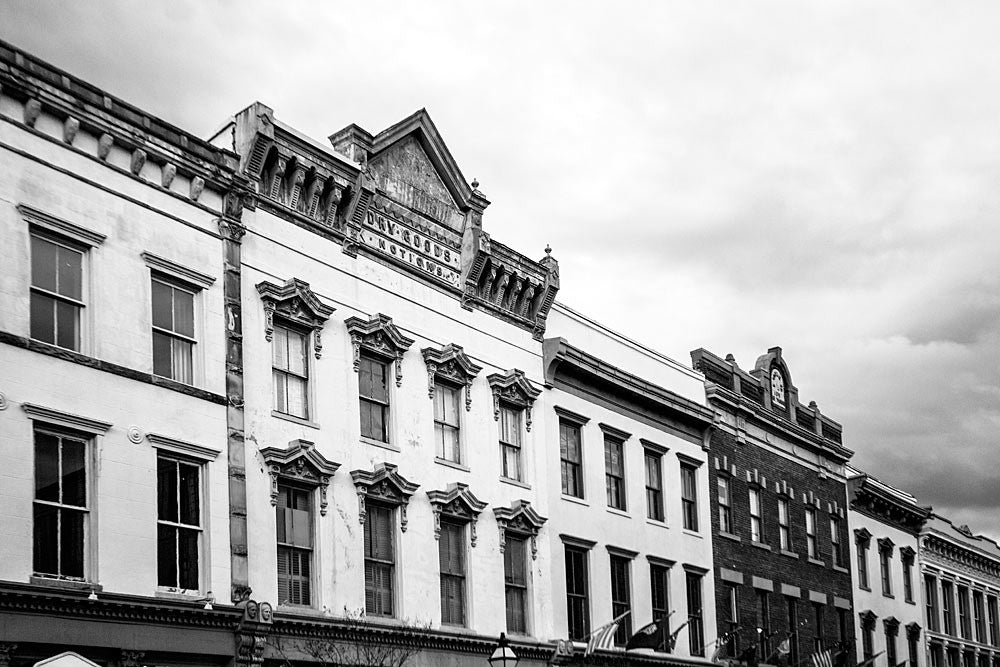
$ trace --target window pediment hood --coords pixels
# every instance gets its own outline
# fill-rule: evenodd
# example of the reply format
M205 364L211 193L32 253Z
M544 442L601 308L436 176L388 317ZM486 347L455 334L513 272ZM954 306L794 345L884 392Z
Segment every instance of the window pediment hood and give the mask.
M316 358L319 359L321 355L322 345L318 335L325 322L336 309L332 306L324 304L312 290L307 282L292 277L281 286L267 281L259 282L256 287L265 308L265 336L267 341L272 341L274 327L273 320L275 315L307 329L314 331L316 338L314 345Z
M267 467L271 482L271 505L277 505L278 485L280 479L295 481L313 487L319 487L321 492L320 514L325 516L328 504L326 493L331 478L340 467L339 463L331 462L316 450L313 442L301 439L291 441L288 448L268 447L259 451Z
M475 363L464 353L463 347L456 344L447 344L439 349L427 347L421 350L428 371L428 396L433 399L435 391L434 386L435 380L440 378L466 388L466 406L467 410L471 409L471 394L468 390L474 379L483 368Z
M500 551L504 552L507 531L530 536L531 542L532 558L537 559L537 536L547 519L539 515L531 506L530 502L526 500L517 500L512 503L510 507L494 507L494 513L500 534Z
M442 516L470 523L471 527L471 543L474 547L476 543L476 522L480 514L488 504L478 499L468 488L468 485L463 483L450 483L445 490L429 490L427 495L431 504L435 522L434 530L435 540L440 538L440 521Z
M405 533L407 526L407 520L406 509L410 498L420 485L407 480L399 473L396 465L384 462L379 464L372 471L359 469L351 471L352 480L356 488L359 500L359 522L364 526L366 515L366 503L371 500L399 507L401 511L400 524L401 530Z
M356 373L360 368L360 354L362 349L388 360L401 360L403 354L413 345L414 340L403 335L393 322L391 317L378 312L368 320L355 316L350 317L345 320L345 324L350 335L354 353L353 366ZM402 375L401 363L396 363L396 385L401 387Z
M857 542L862 543L869 543L872 536L872 533L863 527L854 530L855 537Z
M529 381L521 370L514 368L502 374L498 373L491 374L486 378L492 389L494 401L494 414L495 420L499 419L501 404L508 404L518 408L524 408L527 412L526 427L530 432L531 422L531 408L535 400L541 391Z

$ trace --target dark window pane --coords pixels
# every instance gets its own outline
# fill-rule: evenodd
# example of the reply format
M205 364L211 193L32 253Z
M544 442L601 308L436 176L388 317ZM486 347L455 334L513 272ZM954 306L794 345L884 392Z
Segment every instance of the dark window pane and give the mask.
M54 292L57 291L56 273L57 259L57 245L39 237L31 236L31 253L32 285Z
M179 289L173 288L173 313L174 331L183 335L194 338L194 316L193 312L194 308L193 304L194 298L193 294Z
M58 269L58 293L79 301L82 296L82 256L80 252L63 247L58 247L59 264Z
M168 521L177 522L177 485L176 462L170 459L160 457L157 461L158 495L158 519Z
M189 529L178 529L179 541L178 547L179 563L179 586L183 588L197 590L199 578L198 573L198 531Z
M59 440L56 436L40 432L35 432L35 498L48 501L59 502L60 498L59 489Z
M84 573L84 524L85 516L84 512L62 509L61 514L61 575L82 578Z
M158 585L172 587L177 586L176 552L177 546L177 528L160 524L158 527Z
M84 507L87 505L86 498L86 465L85 461L86 445L82 442L66 438L62 438L62 504Z
M172 287L157 280L152 280L152 318L153 326L168 330L173 330L172 301Z
M153 332L153 354L154 374L163 377L171 377L172 373L171 352L171 338L164 334L157 332Z
M77 350L79 346L79 321L80 307L59 300L56 304L56 321L57 325L56 334L56 344L67 349Z
M199 470L196 465L181 463L179 467L180 479L180 522L191 525L200 525L200 501Z
M36 340L55 344L55 302L52 298L32 292L30 300L31 337Z
M58 574L58 509L47 505L35 504L34 509L34 540L33 565L35 573L46 574Z

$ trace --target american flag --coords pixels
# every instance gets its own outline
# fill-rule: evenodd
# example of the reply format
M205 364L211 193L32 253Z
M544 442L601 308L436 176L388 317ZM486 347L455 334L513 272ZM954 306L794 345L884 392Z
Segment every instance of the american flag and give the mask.
M813 667L833 667L832 654L831 649L824 650L814 653L811 657Z
M620 620L630 612L626 612L617 618L593 631L590 636L584 655L588 656L598 649L611 649L614 644L614 636L617 630Z

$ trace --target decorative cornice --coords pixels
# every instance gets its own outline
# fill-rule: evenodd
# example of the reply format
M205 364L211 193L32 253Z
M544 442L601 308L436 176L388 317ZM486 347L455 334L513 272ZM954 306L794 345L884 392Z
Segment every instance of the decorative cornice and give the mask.
M470 542L472 547L476 547L477 537L476 526L479 515L488 504L478 499L468 488L466 483L450 483L444 491L438 490L427 491L427 495L431 504L434 520L434 539L440 539L441 523L442 517L465 522L470 524Z
M106 239L105 235L90 230L57 217L23 203L16 206L19 213L29 223L70 238L82 244L92 247L100 246Z
M383 462L376 465L372 471L359 469L351 471L352 480L356 488L359 502L359 523L364 525L366 518L366 503L371 500L400 507L400 528L404 533L407 528L407 508L410 498L420 485L408 480L398 473L396 465Z
M474 379L483 368L475 363L464 353L463 347L456 344L448 344L439 349L427 347L421 350L427 368L428 378L428 396L433 399L435 392L435 380L439 378L465 387L465 403L467 411L471 409L471 386Z
M260 450L260 455L267 466L271 484L271 505L277 505L278 485L282 478L320 489L320 514L325 515L327 511L327 490L331 478L341 465L330 461L317 451L313 442L301 439L290 441L288 449L269 447Z
M334 311L334 307L322 303L316 294L310 289L309 284L296 278L291 278L281 287L265 280L255 285L264 305L265 315L265 339L270 342L273 338L274 316L278 316L313 332L313 346L316 359L321 358L322 345L321 332L324 323Z
M144 251L141 256L148 267L202 288L209 288L215 281L215 277L197 271L186 267L177 263L154 254Z
M494 413L495 420L499 420L501 404L507 404L526 410L526 430L530 432L532 421L532 405L541 391L532 384L521 370L514 368L502 374L498 373L490 374L487 379L493 393Z
M111 423L77 415L30 403L21 403L22 410L32 419L41 421L97 435L103 435L112 427Z
M848 479L848 491L852 509L899 528L913 535L918 534L928 520L932 512L931 508L918 505L892 493L881 484L865 474Z
M147 433L146 438L154 448L162 449L190 456L207 461L215 460L220 453L220 450L204 446L153 433Z
M499 532L499 547L502 554L505 549L507 532L512 532L523 535L530 536L532 559L537 559L537 536L547 519L539 515L531 506L530 502L526 500L515 500L510 507L495 507L494 512Z
M402 366L401 362L403 355L415 341L402 334L390 317L381 313L377 313L366 320L356 316L348 317L345 322L353 347L353 367L356 373L360 368L360 355L362 349L386 359L395 361L395 378L397 387L402 385Z

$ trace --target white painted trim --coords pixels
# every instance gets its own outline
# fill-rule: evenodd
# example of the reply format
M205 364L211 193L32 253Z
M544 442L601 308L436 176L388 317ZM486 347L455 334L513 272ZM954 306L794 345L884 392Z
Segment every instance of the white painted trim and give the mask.
M216 449L184 441L153 433L147 433L146 438L154 448L167 450L172 452L186 455L206 461L211 461L216 459L221 452Z
M50 408L29 403L22 403L21 408L32 419L98 435L103 435L111 428L112 424L82 416L64 412Z
M144 250L140 255L149 268L161 272L188 283L192 283L203 288L208 288L216 281L215 277L200 272L186 267Z

